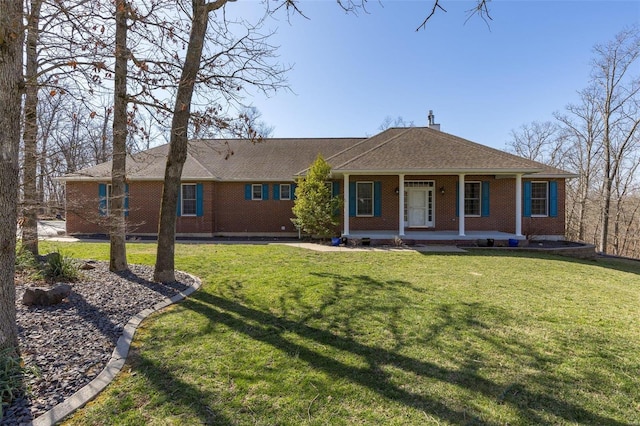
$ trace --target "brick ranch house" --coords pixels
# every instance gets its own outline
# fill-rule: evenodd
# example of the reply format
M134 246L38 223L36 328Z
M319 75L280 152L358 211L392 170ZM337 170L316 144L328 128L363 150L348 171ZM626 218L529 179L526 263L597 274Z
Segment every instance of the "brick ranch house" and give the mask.
M456 241L475 238L522 239L529 236L562 240L565 232L565 180L575 175L442 132L432 127L391 128L369 138L268 139L256 145L244 140L197 140L191 142L183 173L176 228L178 237L295 237L299 235L291 221L297 176L302 176L318 155L322 154L332 167L331 182L334 194L343 198L345 208L341 212L341 235L352 238L391 239L398 235L405 241ZM127 234L137 236L153 236L157 234L162 184L168 144L130 156L127 161ZM67 233L73 235L107 234L111 163L107 162L65 176Z

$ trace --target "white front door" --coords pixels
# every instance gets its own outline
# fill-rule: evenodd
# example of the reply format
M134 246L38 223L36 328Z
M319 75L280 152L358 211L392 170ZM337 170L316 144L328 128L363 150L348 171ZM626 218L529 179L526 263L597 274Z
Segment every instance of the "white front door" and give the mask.
M408 210L407 214L409 227L434 227L433 212L433 188L415 187L417 188L407 188L408 204Z

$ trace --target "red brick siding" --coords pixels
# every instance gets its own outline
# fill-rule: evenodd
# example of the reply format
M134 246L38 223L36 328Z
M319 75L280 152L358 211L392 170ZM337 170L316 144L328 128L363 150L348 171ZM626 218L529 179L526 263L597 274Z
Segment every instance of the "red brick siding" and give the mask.
M98 183L94 182L66 182L66 229L68 234L90 234L105 233L107 223L105 217L99 215L99 204Z
M245 200L245 183L215 183L213 207L216 233L235 233L239 232L258 233L297 232L291 220L293 216L292 209L294 200L273 200L273 185L289 184L293 182L269 182L269 200ZM258 185L263 182L254 182Z
M140 181L129 182L129 213L127 217L127 232L135 234L156 234L158 229L159 217L159 212L162 194L162 182Z
M245 200L245 183L213 182L203 182L203 197L204 215L200 217L181 216L177 218L176 230L177 234L202 234L206 235L230 233L291 233L297 231L291 222L293 200L273 200L273 182L269 183L269 199L260 201ZM492 176L466 176L465 181L490 181L490 217L465 217L465 230L496 230L511 233L515 232L515 179L496 179ZM107 233L106 218L99 215L98 182L67 182L67 232L71 234ZM135 181L129 183L129 214L127 218L127 232L131 234L155 234L157 230L162 186L162 182L143 182ZM394 192L399 186L399 178L395 176L351 176L350 182L364 181L381 182L382 202L382 215L378 217L349 217L351 231L378 230L397 230L399 221L399 195ZM455 215L457 176L417 176L407 175L404 180L433 180L435 184L435 230L458 230L458 219ZM562 235L564 231L565 203L565 181L558 178L558 217L523 218L522 227L524 235ZM339 179L340 193L344 194L343 181ZM444 196L440 191L441 186L446 190Z

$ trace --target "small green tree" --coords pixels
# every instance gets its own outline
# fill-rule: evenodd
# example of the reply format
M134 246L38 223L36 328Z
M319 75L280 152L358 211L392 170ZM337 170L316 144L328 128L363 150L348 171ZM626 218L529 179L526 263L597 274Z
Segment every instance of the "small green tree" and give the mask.
M322 238L326 238L336 235L339 220L338 213L342 205L342 200L338 197L332 195L332 187L329 182L331 167L319 153L305 177L298 178L294 206L292 210L295 216L292 221L296 227L308 234Z

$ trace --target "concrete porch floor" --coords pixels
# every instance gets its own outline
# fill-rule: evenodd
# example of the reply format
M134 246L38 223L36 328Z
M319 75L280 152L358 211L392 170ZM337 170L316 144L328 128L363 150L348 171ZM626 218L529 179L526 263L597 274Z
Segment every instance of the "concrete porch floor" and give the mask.
M525 236L517 236L514 234L497 231L467 231L465 236L460 236L457 231L406 231L404 236L400 237L404 240L411 240L417 242L432 242L437 244L438 242L465 241L472 241L480 239L509 240L509 239L526 240ZM392 240L399 235L397 231L349 231L351 232L343 237L355 239L369 238L372 240Z

